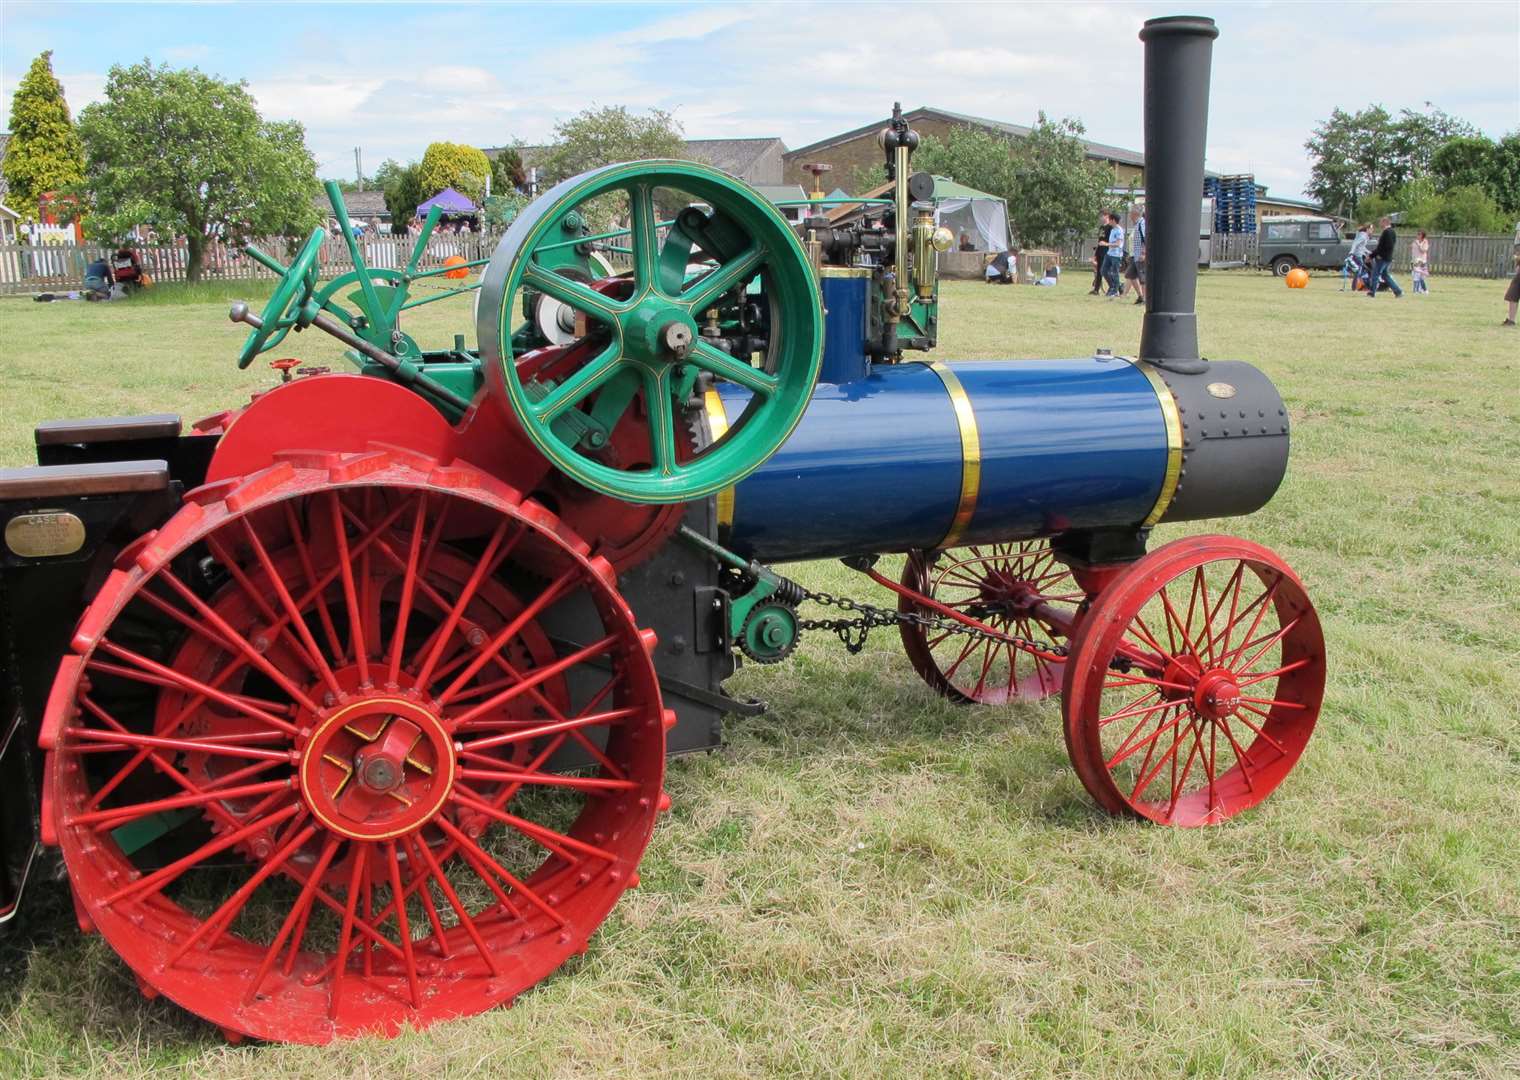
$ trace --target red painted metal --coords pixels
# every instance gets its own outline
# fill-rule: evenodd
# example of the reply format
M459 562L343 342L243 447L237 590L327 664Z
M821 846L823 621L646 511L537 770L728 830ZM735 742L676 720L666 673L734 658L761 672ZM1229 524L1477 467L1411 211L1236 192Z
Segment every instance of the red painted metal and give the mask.
M1196 536L1165 544L1128 567L1098 596L1078 629L1064 683L1066 745L1075 770L1096 801L1111 813L1138 815L1163 824L1190 826L1217 823L1259 803L1281 784L1302 755L1320 710L1325 680L1325 652L1319 621L1300 580L1278 556L1260 545L1227 536Z
M1053 645L1069 637L1085 595L1045 542L1031 541L974 546L941 553L909 553L900 585L873 571L872 578L899 594L899 611L943 615L966 624ZM1065 659L1056 653L903 624L898 628L910 663L927 684L950 699L966 703L999 704L1017 700L1037 700L1059 691Z
M202 488L113 576L81 621L76 664L63 665L46 720L54 735L44 778L48 833L59 841L84 923L99 929L144 985L237 1035L313 1043L365 1033L390 1034L509 1002L580 950L630 883L661 808L666 717L643 632L615 588L615 574L553 514L485 472L386 448L358 453L294 451L252 475ZM112 831L153 814L200 814L145 849L124 853ZM601 628L582 643L555 646L541 621L566 607L594 615ZM568 774L549 770L550 759L567 747L594 764Z
M654 554L681 523L685 504L637 506L593 493L554 470L521 431L518 420L494 395L478 394L471 410L453 426L421 396L398 384L369 376L334 374L303 377L258 394L248 406L221 419L227 430L215 449L207 476L208 483L244 477L265 467L289 451L335 451L359 453L377 446L407 450L441 462L465 461L522 492L555 513L561 522L622 572ZM646 453L650 440L641 396L614 430L605 454L609 460L629 460ZM542 349L523 358L543 368L545 377L555 377L560 350ZM693 451L684 441L677 446L683 460Z

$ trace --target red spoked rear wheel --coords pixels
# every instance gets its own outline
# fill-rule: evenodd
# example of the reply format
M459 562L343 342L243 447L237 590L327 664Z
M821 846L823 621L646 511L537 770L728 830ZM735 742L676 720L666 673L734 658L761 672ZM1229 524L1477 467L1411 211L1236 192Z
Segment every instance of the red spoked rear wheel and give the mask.
M1279 786L1303 754L1321 707L1325 677L1325 653L1321 627L1301 581L1277 555L1260 545L1228 536L1199 536L1173 541L1138 560L1100 593L1082 623L1068 663L1063 701L1068 752L1076 771L1095 800L1113 814L1135 814L1166 825L1193 826L1219 822L1261 802Z
M83 921L101 932L151 993L162 993L231 1033L304 1043L422 1026L510 1001L577 953L631 882L662 803L665 719L649 651L653 643L616 591L614 571L547 511L485 474L388 449L364 454L288 455L265 471L197 491L164 527L127 551L83 618L44 717L46 835L60 843Z
M1030 541L977 545L940 552L910 552L902 576L902 585L1003 631L1048 647L1065 639L1060 622L1072 619L1085 596L1066 566L1056 560L1048 541ZM898 628L910 663L927 684L945 696L960 703L1001 704L1018 700L1038 700L1060 691L1064 665L1004 643L902 623ZM899 597L899 611L935 615L932 611L906 597Z

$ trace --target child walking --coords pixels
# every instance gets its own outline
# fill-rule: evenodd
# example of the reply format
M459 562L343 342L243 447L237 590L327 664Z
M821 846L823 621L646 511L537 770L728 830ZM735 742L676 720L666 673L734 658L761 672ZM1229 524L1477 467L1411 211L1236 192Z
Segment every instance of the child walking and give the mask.
M1411 245L1411 255L1413 286L1413 294L1429 294L1428 281L1429 242L1425 230L1420 230L1415 241Z

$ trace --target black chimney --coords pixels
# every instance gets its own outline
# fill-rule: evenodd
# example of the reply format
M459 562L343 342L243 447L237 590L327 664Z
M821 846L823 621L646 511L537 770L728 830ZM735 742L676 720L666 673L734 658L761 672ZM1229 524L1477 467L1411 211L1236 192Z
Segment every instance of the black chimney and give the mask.
M1147 240L1146 263L1146 310L1140 344L1140 358L1179 373L1201 372L1207 366L1199 357L1195 307L1197 267L1212 45L1219 33L1212 19L1193 16L1171 16L1147 20L1138 36L1146 44L1144 63L1144 143Z

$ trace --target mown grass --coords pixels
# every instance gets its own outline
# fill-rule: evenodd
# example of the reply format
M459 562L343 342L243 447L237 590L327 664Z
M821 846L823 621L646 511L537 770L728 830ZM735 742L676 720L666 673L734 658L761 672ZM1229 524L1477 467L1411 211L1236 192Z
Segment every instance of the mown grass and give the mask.
M657 831L642 878L580 960L508 1009L395 1040L324 1048L234 1046L169 1004L146 1001L100 940L77 935L63 891L46 882L33 889L29 926L0 944L0 1075L397 1076L1104 1076L1512 1077L1520 1073L1520 673L1520 335L1500 328L1502 283L1436 280L1430 298L1373 301L1337 294L1331 277L1293 293L1263 274L1204 275L1199 307L1205 354L1258 362L1283 390L1294 415L1294 458L1283 491L1254 518L1213 524L1277 548L1304 577L1323 617L1331 663L1325 707L1305 760L1270 802L1220 828L1183 832L1110 820L1092 808L1065 760L1055 702L1000 709L953 708L913 676L893 636L878 632L858 657L818 635L786 666L742 671L729 687L771 702L767 716L731 723L724 752L671 763L674 810ZM50 306L0 301L0 463L20 463L29 453L31 423L46 417L174 408L206 414L273 380L268 370L236 371L230 359L242 337L220 306ZM1086 297L1081 289L1001 289L953 282L944 288L944 358L1132 351L1139 309ZM873 595L837 563L794 568L814 588ZM423 308L418 333L440 339L469 320L459 301ZM296 353L314 360L333 353L309 335Z

